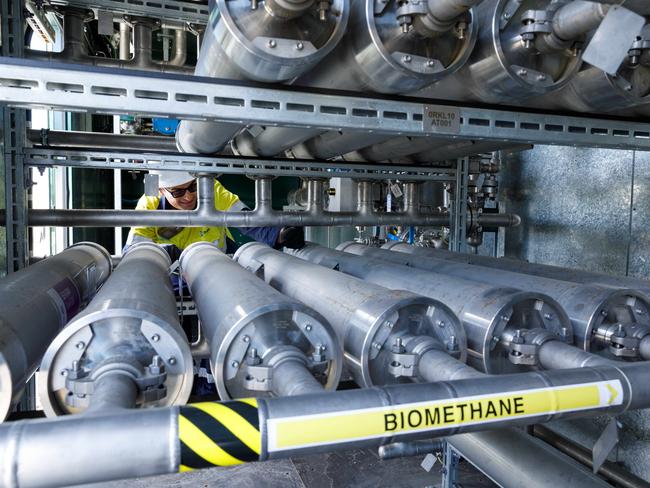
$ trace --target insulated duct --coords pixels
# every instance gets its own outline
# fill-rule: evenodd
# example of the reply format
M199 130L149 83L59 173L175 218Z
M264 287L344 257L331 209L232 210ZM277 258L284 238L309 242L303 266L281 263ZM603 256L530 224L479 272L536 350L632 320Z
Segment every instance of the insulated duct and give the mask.
M346 35L337 48L315 68L306 72L294 84L299 86L394 94L406 94L425 87L458 70L467 60L475 44L477 31L470 9L483 0L413 1L393 1L355 0L351 2L350 23ZM318 128L299 128L255 127L251 132L245 131L233 141L233 152L246 156L273 156L324 132ZM384 139L386 135L355 132L345 135L334 132L324 134L336 148L336 154L344 154L352 150L342 147L346 144L359 144L358 139L366 140L365 145ZM358 141L352 142L347 139L351 134ZM314 153L311 158L324 157L319 153ZM297 157L305 157L303 149Z
M32 376L49 344L56 335L92 298L111 273L112 265L110 254L101 246L91 243L78 243L55 255L2 278L0 282L0 422L5 419L22 394L27 380Z
M241 80L246 79L265 82L282 82L291 80L311 69L336 46L341 39L347 27L349 12L348 0L319 1L307 0L216 0L203 40L195 72L196 76ZM184 120L180 124L175 135L180 152L212 154L219 152L242 128L241 124Z
M202 330L210 347L211 364L217 390L222 399L239 398L251 395L260 396L313 393L323 389L336 389L342 369L342 352L337 338L332 328L322 316L303 304L280 293L240 266L209 242L199 242L186 248L180 258L183 279L187 282L198 310ZM226 276L228 284L224 286Z
M138 243L129 249L112 275L85 310L54 339L44 355L37 381L37 392L46 415L54 416L91 410L100 410L107 399L122 406L150 407L184 404L189 397L193 380L193 364L187 338L178 321L175 299L168 275L170 259L161 248L151 243ZM117 381L103 381L109 376L120 376ZM134 390L137 395L131 399Z
M123 413L75 416L9 423L0 426L0 481L6 488L63 486L174 472L183 470L278 458L284 458L337 450L376 447L382 444L552 421L558 419L620 413L650 407L650 394L647 387L648 366L642 363L569 370L483 377L427 384L410 384L291 397L256 399L218 403L200 403L192 406L142 410ZM197 425L197 418L207 411L217 422ZM217 458L226 446L237 451L237 457ZM65 462L44 464L43 459L57 459L65 455Z
M525 290L548 294L559 302L568 314L572 322L577 345L586 351L599 352L605 350L618 357L639 357L639 341L647 335L650 306L645 295L633 289L615 289L586 284L579 284L489 268L436 258L437 251L426 248L418 248L401 243L391 243L383 247L395 252L384 252L381 258L392 262L453 276L462 277L485 283L513 286Z
M528 364L511 358L511 345L517 334L527 330L539 329L547 332L546 340L556 339L572 340L572 327L568 317L560 305L553 299L543 294L526 292L512 288L491 285L387 263L381 260L382 251L359 244L346 246L347 253L311 244L300 250L287 252L307 261L351 275L371 283L393 289L406 290L438 300L450 308L461 320L468 338L468 364L488 374L501 374L528 370ZM363 255L357 257L349 252Z
M252 242L241 247L233 258L248 270L261 272L264 280L281 292L308 305L325 317L336 331L343 345L347 366L358 385L363 387L413 381L436 381L439 367L466 368L456 357L464 361L466 353L466 337L458 319L452 311L440 302L404 291L391 291L326 268L309 263L275 250L263 244Z

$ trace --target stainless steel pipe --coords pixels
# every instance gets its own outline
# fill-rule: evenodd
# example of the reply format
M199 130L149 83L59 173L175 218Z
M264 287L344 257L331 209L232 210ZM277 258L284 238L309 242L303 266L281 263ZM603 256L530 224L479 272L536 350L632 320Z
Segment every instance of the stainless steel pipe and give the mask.
M89 415L11 423L0 426L0 481L9 488L36 486L40 487L70 485L139 476L176 472L181 466L201 468L214 465L198 456L193 449L201 452L200 444L189 441L187 420L198 408L212 409L216 420L226 422L234 409L247 408L246 421L251 428L238 439L256 449L248 460L282 458L328 451L371 447L389 443L538 423L559 419L607 414L616 415L626 410L650 407L650 393L646 387L647 365L638 363L552 372L537 372L425 384L398 385L285 398L271 398L219 404L198 404L193 407L173 408L140 410L120 415ZM483 401L517 402L517 407L501 417L485 418L486 406L475 399L482 394ZM225 429L213 430L206 426L196 428L218 446L232 441L232 434ZM60 458L62 447L75 455L66 456L66 463L43 463L43 459ZM181 449L180 439L189 442ZM440 413L447 404L451 410ZM235 458L234 463L246 462Z
M474 9L479 27L479 38L470 58L464 67L455 74L423 90L420 94L434 98L480 101L490 103L510 103L555 91L566 85L577 72L581 65L581 59L577 52L571 52L574 42L581 40L585 28L590 28L594 23L585 21L594 10L587 3L600 7L596 2L568 2L581 4L581 8L564 7L564 3L551 0L525 0L515 3L508 0L486 0ZM554 28L567 37L553 44ZM556 17L563 22L555 26Z
M111 273L112 265L110 254L102 247L93 243L78 243L60 253L0 279L0 422L6 418L12 407L20 400L26 381L32 376L48 346L60 330L89 302Z
M620 289L632 288L650 296L650 281L644 279L625 276L618 276L595 272L557 266L535 263L503 257L499 258L462 253L457 253L442 249L426 251L432 256L438 258L462 263L475 265L557 280L583 284L591 284ZM404 243L383 246L388 249L395 247L404 248Z
M218 226L230 227L287 226L343 226L366 225L403 225L448 226L450 217L447 213L425 213L375 212L370 201L359 201L358 211L350 213L336 212L327 212L320 206L311 206L304 212L289 212L275 211L270 207L271 182L269 178L256 178L256 205L254 211L224 212L214 210L214 201L212 177L199 177L199 202L196 210L188 211L86 210L31 210L28 217L28 226L94 227L166 226L189 227ZM483 214L478 217L478 225L493 226L519 226L520 218L515 214ZM368 192L367 187L372 183L361 181L358 188L361 193ZM0 225L5 224L4 211L0 211Z
M196 76L241 80L246 79L265 82L282 82L291 80L312 68L337 45L346 30L350 11L348 0L335 0L331 2L295 2L297 6L291 6L291 2L272 0L255 0L254 9L248 1L232 2L224 0L216 0L202 43L195 71ZM194 121L181 121L176 134L177 145L181 152L212 154L219 152L243 128L243 124ZM322 18L317 20L314 14Z
M570 321L563 309L555 300L544 294L525 292L509 287L496 286L393 264L380 260L385 252L359 244L349 244L339 247L347 252L336 251L310 243L301 250L287 252L307 261L346 273L371 283L393 289L405 290L420 294L440 301L450 308L461 320L468 338L468 363L475 368L490 374L498 374L528 370L528 368L513 364L508 358L510 344L516 330L538 328L547 330L558 337L572 339L572 329Z
M152 59L152 43L153 19L134 18L133 25L134 58L125 60L121 59L104 58L90 55L86 47L84 36L84 25L88 18L88 10L71 7L66 7L64 13L64 44L62 52L46 52L26 49L26 58L51 62L71 62L109 68L150 70L183 74L191 74L193 70L185 67ZM125 48L120 47L120 54L126 54L128 48L125 42ZM129 27L120 28L121 35L125 35Z
M565 455L541 441L518 430L509 429L505 432L500 431L465 434L448 437L447 442L478 469L501 486L511 488L517 487L538 488L559 487L586 488L612 488L609 484Z
M177 152L175 141L173 137L155 136L144 136L74 131L57 131L46 129L37 130L28 128L27 135L28 141L35 145L49 147L73 147L103 149L110 149L120 151L126 150L147 151Z
M458 70L468 59L477 37L477 29L470 9L482 0L453 0L421 2L416 14L412 2L384 2L377 4L372 0L356 0L351 2L350 24L344 38L334 51L313 69L306 72L293 83L300 86L368 92L405 94L425 87ZM318 128L305 128L257 127L251 132L245 131L233 141L233 150L238 154L249 156L274 156L324 132ZM325 133L324 138L339 148L325 151L336 156L386 138L377 134L346 133L339 139L338 133ZM301 151L299 157L321 158L324 152L309 154L308 143ZM352 149L341 148L350 134L355 138ZM403 25L412 25L408 33L399 28L402 21L413 20Z
M497 432L468 434L461 436L453 436L446 439L453 445L463 446L463 452L469 460L481 469L487 470L492 479L502 486L518 486L513 480L528 479L528 486L545 487L545 480L575 480L578 486L601 486L602 482L592 483L596 477L581 469L565 457L539 443L531 442L526 434L514 429L504 429ZM440 299L449 305L440 295L457 296L461 311L465 302L469 302L463 315L459 314L469 334L469 347L472 348L472 334L467 327L468 320L476 325L472 330L477 330L480 322L489 323L481 309L489 308L491 298L497 305L502 301L497 290L490 295L488 286L467 282L464 289L456 287L464 281L448 277L437 280L435 276L427 273L423 280L418 279L419 270L390 265L384 265L379 261L361 258L310 244L301 250L289 252L303 259L359 277L392 288L406 289ZM430 381L441 381L477 377L482 375L463 365L450 365L451 358L445 363L430 361L424 356L418 364L428 370ZM421 441L425 446L413 443L389 444L380 448L380 457L387 458L402 455L416 455L432 449L436 441ZM491 352L488 340L487 353L482 350L482 355L492 357L488 371L496 369L504 362L502 346ZM485 462L484 454L485 442L489 439L491 443L492 460L507 460L508 469L498 469ZM538 464L550 472L536 479L528 474L528 464L531 457L537 460ZM477 296L486 300L472 310L472 298ZM469 361L475 364L477 354L470 350ZM538 325L522 322L519 327ZM437 291L435 295L429 294L430 289ZM559 313L566 316L560 307ZM549 348L552 344L548 343L544 347ZM499 321L502 313L496 315ZM513 365L505 359L505 364ZM479 295L482 288L485 294ZM569 321L565 317L564 325Z
M553 447L553 451L557 456L558 451L576 460L587 467L592 469L593 463L593 454L592 450L586 448L562 436L543 425L535 425L533 428L533 435ZM641 488L647 485L646 481L627 471L617 463L610 461L605 461L598 471L598 474L622 488ZM563 486L563 484L559 484L555 486Z
M427 248L418 248L398 243L383 246L395 252L383 254L389 261L448 275L468 278L476 281L507 286L516 286L524 290L546 293L557 300L567 312L572 321L576 342L583 350L599 352L604 349L616 355L625 357L638 356L638 341L641 337L632 336L638 331L644 332L648 326L648 317L650 313L650 305L646 296L633 289L615 289L586 284L580 284L483 267L437 258L438 252ZM635 339L628 343L626 339Z
M359 385L365 387L408 381L419 378L419 374L425 373L427 381L433 381L431 374L441 374L434 369L429 369L419 366L427 352L430 361L452 359L452 368L459 361L449 357L449 353L464 360L466 352L466 338L458 319L450 309L440 302L405 291L392 291L282 253L263 244L252 242L241 247L233 258L247 269L261 270L264 280L281 292L310 306L325 317L336 331L345 351L346 365Z
M282 294L239 265L210 243L203 242L190 245L180 256L182 275L189 287L200 317L202 330L210 347L210 358L217 391L222 399L288 394L303 394L316 391L336 389L342 370L342 352L334 330L321 315L298 301Z
M175 300L168 274L170 259L161 248L151 243L138 243L129 249L112 275L82 314L78 315L52 342L43 357L37 382L37 392L46 415L51 416L83 412L95 402L94 393L105 376L122 375L137 386L137 407L165 406L185 403L189 396L193 381L193 364L187 338L179 324ZM127 398L114 400L130 404L128 389L118 386L120 392L127 393Z

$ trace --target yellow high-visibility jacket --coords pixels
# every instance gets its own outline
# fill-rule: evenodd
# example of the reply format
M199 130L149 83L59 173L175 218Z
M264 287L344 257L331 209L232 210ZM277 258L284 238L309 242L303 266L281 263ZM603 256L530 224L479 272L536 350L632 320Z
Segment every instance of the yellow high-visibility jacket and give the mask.
M226 227L187 227L183 228L169 227L133 227L130 231L127 241L127 247L138 242L147 241L159 244L173 244L182 250L196 242L208 241L218 246L222 251L226 251L226 237L233 238ZM215 209L221 211L238 211L246 207L240 200L238 196L225 189L216 179L214 185ZM160 208L162 196L154 197L143 195L138 202L135 210L156 210Z

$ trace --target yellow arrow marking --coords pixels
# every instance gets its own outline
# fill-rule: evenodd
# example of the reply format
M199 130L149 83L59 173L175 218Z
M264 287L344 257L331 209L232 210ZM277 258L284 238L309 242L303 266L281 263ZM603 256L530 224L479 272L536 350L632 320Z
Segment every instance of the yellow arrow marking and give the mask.
M612 385L608 383L607 382L606 387L610 393L610 398L608 402L610 406L616 399L618 395L618 390L615 389Z

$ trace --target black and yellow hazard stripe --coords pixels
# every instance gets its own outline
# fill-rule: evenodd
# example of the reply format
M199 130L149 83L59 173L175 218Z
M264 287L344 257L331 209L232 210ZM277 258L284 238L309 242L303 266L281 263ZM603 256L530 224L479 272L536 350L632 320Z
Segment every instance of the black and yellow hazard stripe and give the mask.
M213 402L199 403L180 408L179 420L179 434L181 445L181 471L217 466L228 466L258 460L261 449L261 438L257 402L254 398L217 403Z

